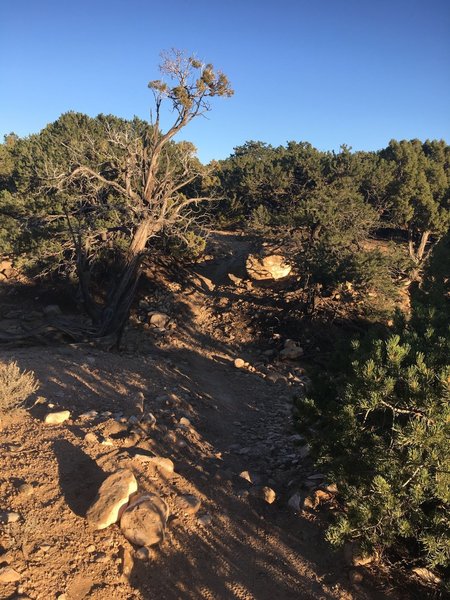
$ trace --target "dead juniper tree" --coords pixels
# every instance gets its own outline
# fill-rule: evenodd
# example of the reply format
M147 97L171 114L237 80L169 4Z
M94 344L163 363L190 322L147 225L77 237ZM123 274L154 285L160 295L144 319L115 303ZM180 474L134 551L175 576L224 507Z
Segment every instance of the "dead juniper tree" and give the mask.
M154 95L154 108L149 122L138 120L126 121L107 117L102 120L103 132L100 137L87 133L79 145L69 144L72 157L70 171L65 173L48 173L52 188L57 188L60 196L67 199L64 209L76 260L76 270L85 308L93 323L95 337L108 337L119 340L128 316L139 278L142 262L152 239L163 234L175 235L183 240L195 220L193 208L201 202L210 199L203 196L195 182L199 179L202 166L194 154L194 146L185 142L174 143L173 137L190 122L210 110L210 98L217 96L230 97L233 93L225 74L177 50L162 55L161 78L148 83ZM106 248L111 247L113 238L120 252L116 252L112 278L103 302L95 301L91 288L92 265ZM161 127L161 112L164 107L171 108L172 123L164 132Z

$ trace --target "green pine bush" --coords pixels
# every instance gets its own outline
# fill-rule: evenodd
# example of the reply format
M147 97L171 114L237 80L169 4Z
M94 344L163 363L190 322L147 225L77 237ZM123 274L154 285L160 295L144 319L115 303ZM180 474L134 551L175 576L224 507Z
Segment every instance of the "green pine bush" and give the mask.
M437 250L440 268L436 270L432 260L421 290L417 294L418 302L413 302L413 314L409 322L399 318L396 331L367 340L354 342L349 364L342 370L342 364L320 375L309 398L296 401L302 432L308 432L317 462L338 484L343 510L328 531L328 540L336 545L355 539L364 551L388 554L444 570L450 567L450 341L448 294L448 269L442 269L443 264L450 265L447 240L447 252L442 252L442 243Z

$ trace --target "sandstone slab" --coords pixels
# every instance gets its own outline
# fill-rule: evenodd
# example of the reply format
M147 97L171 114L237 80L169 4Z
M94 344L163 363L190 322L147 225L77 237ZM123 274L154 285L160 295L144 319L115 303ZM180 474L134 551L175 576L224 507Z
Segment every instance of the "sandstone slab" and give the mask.
M93 504L89 509L86 515L89 523L98 530L103 529L118 521L121 510L127 505L130 495L137 491L137 482L132 472L127 469L120 469L109 476L102 484L99 489Z

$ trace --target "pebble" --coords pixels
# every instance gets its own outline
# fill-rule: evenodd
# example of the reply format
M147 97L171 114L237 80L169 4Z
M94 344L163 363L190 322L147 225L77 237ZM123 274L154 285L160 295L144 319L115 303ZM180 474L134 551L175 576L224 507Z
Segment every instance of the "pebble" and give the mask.
M145 454L136 453L135 458L140 461L151 465L159 469L161 469L170 473L174 471L174 464L171 459L157 456L155 457L149 456Z
M91 432L89 432L84 436L84 440L89 443L98 443L99 440L98 439L95 433Z
M208 513L206 513L198 517L198 519L197 519L200 524L204 526L210 525L212 522L212 516Z
M234 361L234 366L239 369L240 369L244 368L245 364L245 361L241 358L236 358Z
M187 514L195 514L200 508L201 504L201 500L197 497L191 494L188 494L177 497L175 500L175 505L182 511Z
M432 583L433 584L438 585L442 584L442 579L436 575L431 571L428 568L417 567L412 569L413 573L415 573L419 578L428 583Z
M294 510L299 512L301 505L302 502L301 495L298 493L293 494L288 501L288 506Z
M136 560L137 559L143 561L148 561L154 558L155 554L153 550L147 547L143 546L143 547L137 549L135 553Z
M0 522L5 524L14 523L18 522L21 518L19 513L12 511L6 511L4 512L0 512Z
M66 410L62 411L60 411L49 413L45 416L44 421L47 424L53 425L60 424L69 419L70 417L70 411Z
M253 482L250 473L247 471L242 471L239 475L239 477L246 480L251 483Z
M190 427L191 425L191 424L190 420L185 417L181 417L179 421L179 424L184 426L186 427Z
M250 493L254 496L263 500L269 504L272 504L276 499L276 495L275 491L271 488L267 486L259 487L250 488Z
M260 493L263 500L269 504L272 504L276 499L276 495L275 491L271 488L267 486L263 486Z
M88 411L79 415L79 419L92 419L98 416L98 412L95 410L92 410Z
M12 583L20 581L22 578L21 574L16 571L16 570L9 566L4 566L6 567L0 568L0 583Z
M28 483L24 483L20 485L18 489L20 493L26 495L26 496L30 496L33 493L34 489L32 485Z

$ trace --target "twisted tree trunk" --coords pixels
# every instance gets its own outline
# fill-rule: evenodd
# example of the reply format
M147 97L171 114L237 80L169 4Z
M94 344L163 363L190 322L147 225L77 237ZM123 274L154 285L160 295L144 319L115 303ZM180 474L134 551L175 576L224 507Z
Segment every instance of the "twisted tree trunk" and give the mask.
M86 270L78 272L81 290L86 309L92 319L95 330L94 338L109 338L112 345L119 345L125 325L128 319L132 303L134 299L141 272L142 259L149 239L157 233L156 227L152 220L147 219L138 226L133 236L120 273L117 279L112 282L103 307L99 307L94 301L88 286ZM79 268L86 263L83 256L78 261Z

